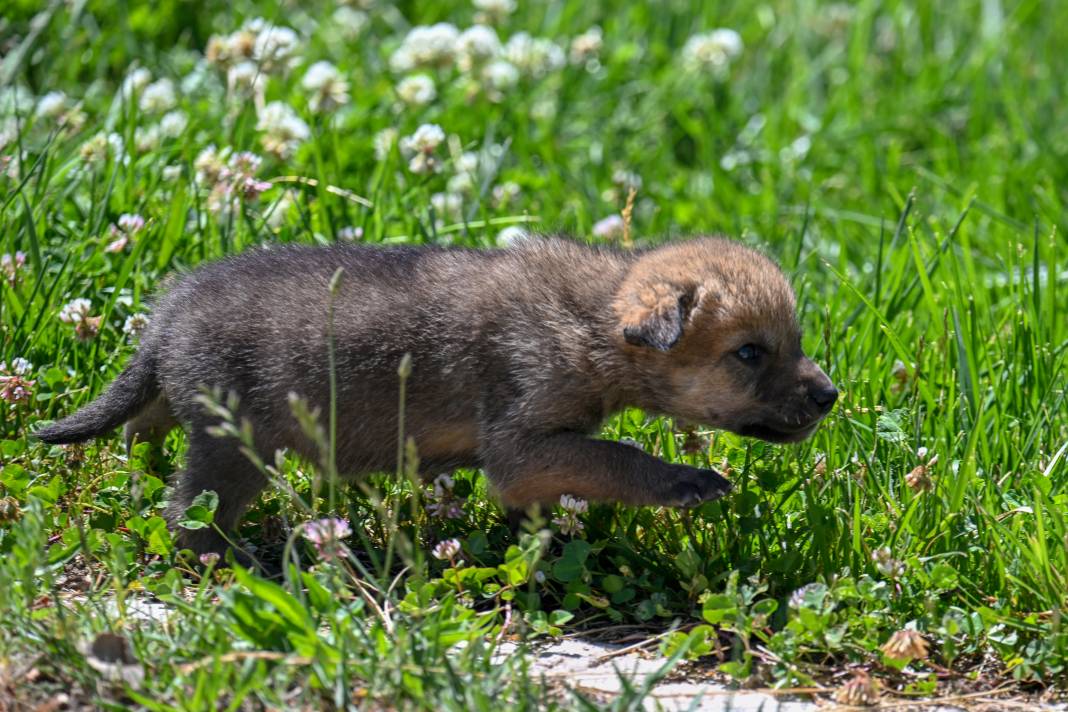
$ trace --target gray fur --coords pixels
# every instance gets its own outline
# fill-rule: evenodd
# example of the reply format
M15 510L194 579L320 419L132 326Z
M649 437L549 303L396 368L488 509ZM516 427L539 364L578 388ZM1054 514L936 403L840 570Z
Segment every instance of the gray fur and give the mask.
M350 246L261 248L202 267L181 278L159 299L137 355L104 394L79 412L37 432L45 442L72 442L100 436L127 422L126 439L157 442L178 422L188 432L189 450L167 513L173 522L203 489L215 490L221 500L216 522L230 530L266 482L231 440L212 437L205 430L218 421L196 400L203 387L238 394L239 416L251 421L257 449L268 461L283 446L313 459L319 455L293 418L287 395L296 393L325 415L329 411L328 322L331 277L340 266L344 270L333 305L338 391L338 467L352 476L395 467L399 361L410 352L413 366L407 389L406 430L418 444L423 469L431 474L461 466L482 466L505 503L515 506L559 496L563 487L576 496L641 504L691 505L723 495L730 487L717 473L663 462L632 447L588 438L608 415L629 404L667 413L662 381L644 347L627 344L613 301L641 253L589 247L561 239L527 240L506 250ZM183 544L199 551L221 550L224 542L212 531L182 532Z
M37 431L35 435L43 441L51 443L67 443L80 442L107 434L142 410L157 397L160 391L156 376L155 355L151 350L140 350L100 397L71 416Z

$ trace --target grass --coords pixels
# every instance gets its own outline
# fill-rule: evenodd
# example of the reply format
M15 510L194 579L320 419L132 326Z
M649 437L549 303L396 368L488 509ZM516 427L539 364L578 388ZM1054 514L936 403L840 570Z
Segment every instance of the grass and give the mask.
M543 684L522 654L494 660L497 642L639 624L670 653L752 685L821 685L832 695L844 671L865 671L890 695L931 695L1010 682L1029 692L1063 683L1068 652L1063 616L1068 599L1068 490L1066 167L1063 36L1068 6L1052 1L706 2L523 3L497 25L502 41L522 30L566 44L593 24L603 28L603 47L592 57L525 77L495 98L463 71L433 68L437 97L424 107L402 105L388 60L411 25L447 21L468 28L476 11L465 2L379 6L343 23L331 3L49 3L15 0L0 27L0 237L0 254L25 253L25 264L0 283L0 354L10 386L16 357L31 361L29 395L4 406L0 427L0 700L39 701L63 692L79 704L154 709L373 707L468 709L597 706L598 702ZM302 535L304 521L325 515L315 462L268 462L284 485L255 505L241 532L260 552L292 552L282 578L194 566L181 558L159 518L167 470L181 464L181 435L171 436L162 470L147 467L147 451L126 459L118 436L81 447L48 447L27 437L36 422L68 413L100 391L136 347L123 328L169 273L262 243L359 241L492 245L511 224L593 238L595 222L622 210L631 185L637 187L630 234L640 244L700 232L722 232L759 246L780 260L797 287L807 349L844 391L834 414L808 443L782 448L624 413L605 424L605 437L628 437L666 459L728 468L737 493L690 513L593 505L574 537L546 519L546 534L511 537L477 472L458 472L453 487L464 516L446 521L429 516L405 478L376 477L375 488L346 490L336 511L352 524L348 555L324 561ZM298 31L297 59L287 72L259 66L265 100L288 102L308 126L285 157L269 155L253 94L227 89L226 71L200 62L212 33L228 34L258 15ZM260 153L263 194L229 204L197 158L208 145ZM416 175L396 147L376 159L375 136L385 128L407 137L425 122L444 128L440 174ZM118 91L135 66L175 81L175 107L189 122L175 137L150 135L163 113L139 91ZM745 48L719 71L687 69L683 47L693 31L737 29ZM315 112L302 79L309 64L331 60L350 84L350 99L334 112ZM921 633L930 650L894 658L880 648L905 628ZM109 253L124 212L148 220L124 247ZM63 323L57 313L80 297L100 325ZM63 108L39 116L33 98L59 89L68 95ZM167 620L142 620L136 608L152 597L170 606ZM450 560L429 553L450 537L463 547ZM610 704L637 705L645 691L633 689ZM191 518L210 522L211 498Z

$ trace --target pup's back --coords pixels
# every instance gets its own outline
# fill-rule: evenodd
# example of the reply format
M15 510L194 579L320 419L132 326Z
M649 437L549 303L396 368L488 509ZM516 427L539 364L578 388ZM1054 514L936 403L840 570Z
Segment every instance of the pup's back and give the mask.
M526 240L507 250L473 250L456 248L341 246L327 248L295 246L253 250L200 268L176 280L159 299L132 368L153 372L131 387L139 395L121 408L135 412L159 397L176 420L188 428L199 428L207 416L198 398L205 388L239 396L241 414L255 422L255 435L265 446L294 448L309 455L311 446L293 418L289 397L294 393L325 414L330 403L330 343L334 349L338 420L345 425L339 439L339 462L356 472L392 466L399 405L397 366L406 353L412 357L413 368L406 399L407 431L416 438L427 465L474 464L478 397L485 388L501 388L520 369L548 382L558 379L572 380L591 370L590 355L605 347L603 329L611 296L631 260L626 253L592 248L560 239ZM38 433L45 440L67 441L94 437L116 426L115 417L93 421L74 416ZM549 421L561 407L560 417L572 417L573 405L549 399L531 406ZM582 418L595 424L601 416L599 384L585 383L594 407ZM331 280L341 271L332 294ZM527 382L513 390L530 390Z

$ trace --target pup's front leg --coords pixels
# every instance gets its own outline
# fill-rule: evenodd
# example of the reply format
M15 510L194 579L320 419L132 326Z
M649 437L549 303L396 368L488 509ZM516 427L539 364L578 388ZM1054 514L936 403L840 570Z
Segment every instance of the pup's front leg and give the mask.
M487 475L505 506L520 509L535 503L555 504L563 493L594 501L615 501L627 504L689 507L725 496L731 489L730 482L714 470L666 463L634 447L610 441L594 440L576 432L499 437L483 448L483 462Z

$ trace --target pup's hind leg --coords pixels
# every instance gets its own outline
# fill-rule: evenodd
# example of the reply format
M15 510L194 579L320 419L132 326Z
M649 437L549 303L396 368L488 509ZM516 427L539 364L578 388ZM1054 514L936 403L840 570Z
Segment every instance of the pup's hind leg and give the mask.
M138 413L125 424L124 429L125 443L128 452L136 442L148 442L156 446L161 445L167 434L179 424L172 412L168 400L161 395Z
M149 465L151 470L160 471L164 462L162 450L162 444L168 433L180 424L171 411L170 405L166 398L161 395L138 413L124 425L125 442L127 455L130 455L135 443L144 442L151 443L151 453Z
M248 505L258 496L267 483L265 477L240 450L236 441L228 438L214 438L196 427L190 434L185 467L179 474L166 511L166 518L176 533L179 547L192 549L197 554L213 552L222 555L230 546L215 527L222 530L232 541L237 524ZM214 526L198 529L187 529L177 526L195 497L205 490L214 491L218 497L218 504L214 517Z

